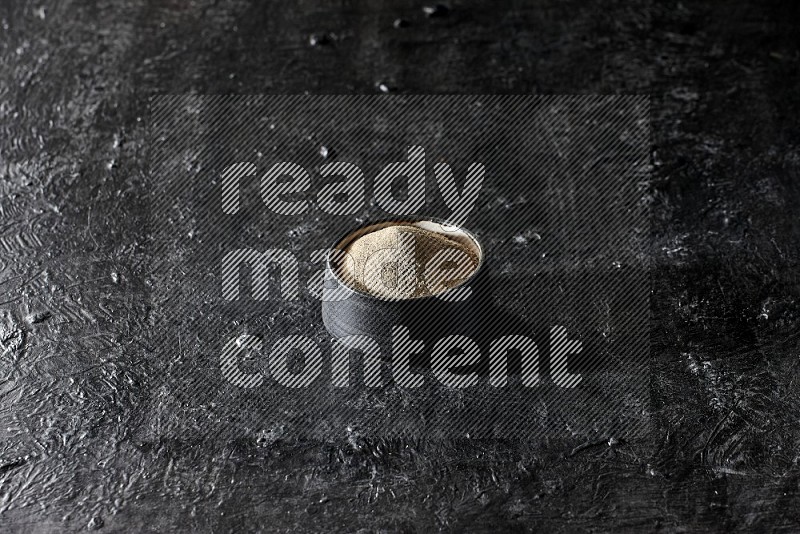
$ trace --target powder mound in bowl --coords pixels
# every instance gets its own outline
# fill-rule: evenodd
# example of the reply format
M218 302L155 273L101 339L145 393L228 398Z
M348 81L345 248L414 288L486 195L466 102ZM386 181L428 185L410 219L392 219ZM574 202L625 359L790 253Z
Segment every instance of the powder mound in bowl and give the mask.
M345 261L339 271L348 285L360 291L379 297L391 299L406 299L436 295L462 283L474 273L479 263L479 257L474 249L443 234L408 224L388 226L363 235L352 241L345 249L351 261Z

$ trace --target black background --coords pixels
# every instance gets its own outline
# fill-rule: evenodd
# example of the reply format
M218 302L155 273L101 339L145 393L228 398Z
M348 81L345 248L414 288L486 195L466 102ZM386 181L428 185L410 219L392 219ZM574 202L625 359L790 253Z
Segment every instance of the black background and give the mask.
M340 439L350 426L363 436L492 437L636 436L647 428L649 404L649 281L647 266L650 147L647 97L423 96L412 95L322 96L269 95L262 97L167 97L155 99L151 107L152 149L149 168L149 277L151 317L158 324L145 341L154 348L150 372L165 379L149 394L145 439L175 437L222 441L281 425L288 436ZM452 210L442 202L431 162L447 161L460 181L474 160L486 166L486 177L464 223L480 240L484 253L480 295L454 306L413 305L403 319L368 304L361 318L353 305L327 309L353 333L364 333L365 324L379 322L371 336L390 336L393 327L402 324L426 347L411 357L417 373L429 368L433 344L453 333L468 336L481 350L480 373L488 377L490 344L508 334L535 340L542 383L536 387L418 388L365 388L359 379L345 389L330 384L331 337L323 325L320 300L309 295L307 282L322 266L310 253L333 246L340 238L369 221L402 217L376 206L374 178L385 164L407 158L406 146L423 146L426 162L425 207L407 213L450 218ZM259 251L278 248L297 265L298 299L281 295L280 285L293 277L288 268L272 268L267 299L252 299L253 268L238 269L239 298L228 301L221 295L222 257L235 249ZM299 335L311 340L322 351L322 374L311 387L299 389L275 386L269 372L270 355L282 337ZM308 201L306 213L293 215L277 214L261 199L259 178L273 162L289 159L309 172L309 192L295 195ZM334 216L318 208L315 193L322 187L321 164L334 158L361 166L364 176L356 196L364 205L354 213ZM238 355L244 366L267 376L265 384L249 389L228 383L219 368L223 346L243 334L258 337L261 347ZM569 358L570 372L581 373L581 387L565 389L552 384L550 327L563 326L583 347ZM257 161L256 176L240 178L240 211L235 216L221 212L221 174L234 161ZM402 349L383 344L384 378L391 376L391 361ZM509 370L518 378L522 365L517 352L509 360ZM337 153L324 159L318 152L321 143ZM351 371L358 374L360 358L353 359Z
M552 530L796 530L798 519L798 264L798 167L798 5L788 2L532 2L453 2L448 16L427 19L419 2L175 2L4 2L0 8L0 173L0 530L38 531L307 530L547 529ZM651 93L653 140L652 434L639 440L616 436L560 441L544 435L528 441L410 441L368 439L353 432L329 443L300 440L276 427L222 442L155 437L146 429L148 402L160 381L141 333L157 327L147 306L145 177L147 97L155 93L375 93L379 82L400 93ZM312 47L308 36L328 32L327 42ZM395 18L408 20L408 28L394 29Z

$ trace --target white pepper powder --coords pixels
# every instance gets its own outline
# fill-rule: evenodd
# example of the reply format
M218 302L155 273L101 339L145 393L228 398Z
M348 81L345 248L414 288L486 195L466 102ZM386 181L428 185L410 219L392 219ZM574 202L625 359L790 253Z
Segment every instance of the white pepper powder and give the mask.
M475 272L480 261L477 252L464 244L444 234L408 224L396 224L363 235L355 239L344 249L351 259L343 263L340 273L350 286L360 291L380 297L394 299L405 299L437 295L464 282Z

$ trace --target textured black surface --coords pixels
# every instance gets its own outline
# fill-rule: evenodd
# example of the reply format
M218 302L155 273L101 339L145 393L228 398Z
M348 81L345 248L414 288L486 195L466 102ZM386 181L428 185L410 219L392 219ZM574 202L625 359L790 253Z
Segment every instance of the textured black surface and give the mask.
M144 424L159 439L184 432L223 440L279 424L294 437L337 438L353 427L363 436L411 436L532 437L548 434L551 438L623 433L629 438L647 424L650 284L647 271L650 140L647 97L637 96L380 95L168 97L154 99L151 106L152 149L148 185L150 228L148 283L152 319L158 324L146 341L154 349L152 374L166 377L150 397L148 413L169 413L169 418L152 417ZM361 324L340 322L338 334L372 326L369 335L381 339L385 388L366 388L359 379L345 389L331 385L333 342L324 327L320 301L312 296L309 281L322 266L312 253L330 247L353 229L403 211L395 206L383 211L376 175L392 161L405 158L408 145L421 146L427 171L417 176L425 194L421 206L404 212L451 217L431 162L446 160L460 180L475 161L485 166L485 177L468 214L458 213L480 239L485 252L486 298L424 307L421 301L404 301L384 310L367 310L357 296L338 304L338 319L361 314ZM492 342L506 336L522 336L536 343L538 386L497 388L487 381L464 390L438 387L429 362L438 342L456 332L475 341L486 377ZM355 195L362 205L348 214L333 215L320 207L323 160L316 147L331 146L343 160L363 168ZM304 213L280 214L259 194L277 189L260 186L259 176L286 159L307 173L309 190L297 205ZM272 369L288 336L299 336L320 355L301 358L294 350L289 360L320 361L319 375L309 387L297 388L276 385ZM559 326L581 342L581 351L569 357L570 372L582 374L580 388L556 386L557 349L551 339L551 328ZM246 161L255 175L237 178L239 210L234 214L222 210L224 169ZM394 388L393 369L404 354L413 354L413 375L428 374L419 388ZM270 249L284 263L262 279L256 256ZM223 259L247 250L250 266L222 269ZM243 368L253 382L252 388L231 384L230 373ZM409 346L391 341L392 325L409 328ZM517 350L507 367L517 378L523 370ZM472 307L484 315L466 320ZM250 339L255 345L242 351L242 339ZM223 296L226 284L239 294Z
M386 530L473 529L624 530L661 528L667 531L742 529L795 531L798 527L798 332L800 197L798 5L788 2L536 3L452 3L448 12L429 18L418 3L312 3L51 1L42 3L4 2L0 8L0 173L0 529L9 532L201 530ZM606 435L596 441L565 443L552 440L416 442L366 440L354 432L335 442L300 441L276 426L220 442L157 438L144 423L154 416L150 402L161 378L153 375L152 348L138 341L153 325L147 306L143 186L146 97L155 92L252 92L372 93L381 92L640 92L653 94L653 292L652 435L642 440Z

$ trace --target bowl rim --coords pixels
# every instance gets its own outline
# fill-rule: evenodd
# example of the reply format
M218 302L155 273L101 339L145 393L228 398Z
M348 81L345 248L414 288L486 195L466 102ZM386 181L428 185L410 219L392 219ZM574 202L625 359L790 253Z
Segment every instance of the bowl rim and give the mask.
M438 299L474 280L483 269L485 262L485 249L475 233L458 224L443 218L424 216L405 216L401 218L389 217L367 222L356 228L350 230L336 240L335 244L326 253L325 268L333 277L340 286L345 288L352 293L367 299L390 302L403 302L418 301L428 299ZM451 228L467 237L475 247L478 257L478 263L471 275L458 284L434 295L424 295L407 298L396 298L384 297L365 292L350 286L338 273L338 267L333 256L335 251L341 251L355 239L377 230L394 225L405 225L412 226L423 222L428 222Z

